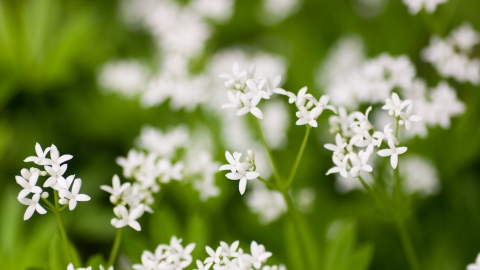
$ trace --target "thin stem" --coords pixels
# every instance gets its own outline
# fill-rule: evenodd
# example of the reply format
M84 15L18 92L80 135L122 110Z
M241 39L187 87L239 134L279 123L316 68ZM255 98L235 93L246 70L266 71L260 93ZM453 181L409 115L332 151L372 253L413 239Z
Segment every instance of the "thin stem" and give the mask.
M117 231L113 246L108 260L108 267L113 266L116 260L121 242L122 238L122 234L123 228L118 228Z
M263 145L268 155L273 168L275 177L277 182L277 186L280 187L281 179L279 172L279 171L273 158L272 152L271 151L267 143L265 138L261 127L259 122L257 118L253 116L254 120Z
M70 249L68 242L68 238L66 232L60 212L60 208L61 208L58 202L59 197L58 194L57 190L54 190L55 207L53 212L55 213L60 232L64 246L68 261L71 262L71 258ZM51 205L49 202L47 204Z
M312 262L309 257L309 250L307 247L307 241L302 232L304 232L300 223L299 217L300 219L300 217L294 205L292 198L284 191L285 192L282 192L284 198L287 203L288 209L288 213L292 222L293 222L295 228L294 231L298 233L297 237L300 239L300 243L298 243L300 249L302 249L301 253L305 256L303 260L306 265L310 267L305 268L308 269L315 269Z
M257 179L264 183L269 187L273 189L278 190L278 188L272 183L261 177L258 177Z
M370 185L368 185L364 179L359 175L358 177L362 185L367 191L368 192L374 197L376 196L375 192L374 191Z
M289 188L295 176L300 162L304 152L308 139L310 132L311 127L308 125L306 125L306 132L300 149L298 153L293 167L288 179L286 187Z
M402 243L402 245L411 269L414 270L421 270L420 265L417 257L416 256L413 245L408 235L405 225L401 220L397 220L397 225Z

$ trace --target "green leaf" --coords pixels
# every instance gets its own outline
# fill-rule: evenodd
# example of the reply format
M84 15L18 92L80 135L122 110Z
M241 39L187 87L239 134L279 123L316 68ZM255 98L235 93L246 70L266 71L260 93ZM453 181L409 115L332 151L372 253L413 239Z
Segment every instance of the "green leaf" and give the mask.
M326 238L325 270L350 270L348 269L364 270L368 269L373 255L373 244L365 244L357 248L356 239L356 226L354 222L346 220L337 220L328 226Z

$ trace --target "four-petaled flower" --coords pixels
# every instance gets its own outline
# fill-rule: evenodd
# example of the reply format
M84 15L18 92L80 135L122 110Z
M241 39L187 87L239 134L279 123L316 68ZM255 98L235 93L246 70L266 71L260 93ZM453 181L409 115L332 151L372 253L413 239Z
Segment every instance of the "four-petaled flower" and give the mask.
M112 225L113 225L117 228L119 228L127 226L127 225L138 231L142 230L140 225L136 220L142 216L144 212L144 205L140 204L129 212L125 206L121 205L116 206L114 209L115 214L121 219L115 219L117 218L112 219Z
M407 147L396 147L392 139L388 140L388 144L390 148L391 149L387 149L379 150L377 153L378 155L383 157L390 156L391 156L390 161L391 165L393 169L396 169L398 162L398 155L401 154L405 153L407 151Z
M83 194L78 194L82 183L81 179L75 179L71 192L65 189L61 190L60 193L60 197L64 198L69 200L69 209L72 210L76 207L77 203L77 201L89 201L90 199L89 195Z
M47 212L39 203L40 197L40 193L39 195L38 193L33 195L32 199L24 198L18 198L19 202L25 205L28 205L24 215L24 220L28 220L34 213L36 211L40 214L44 214Z

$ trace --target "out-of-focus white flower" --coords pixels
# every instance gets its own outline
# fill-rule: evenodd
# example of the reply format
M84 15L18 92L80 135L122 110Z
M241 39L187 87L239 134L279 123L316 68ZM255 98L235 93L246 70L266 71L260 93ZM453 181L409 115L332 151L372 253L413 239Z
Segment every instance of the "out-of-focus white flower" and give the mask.
M313 203L315 199L316 195L314 189L309 187L305 187L298 190L293 194L295 205L301 212L307 213L311 211L313 206Z
M185 247L181 246L182 239L178 239L173 235L170 241L170 245L162 244L158 245L154 253L147 251L143 251L141 258L142 264L137 264L133 265L133 269L139 270L162 269L174 269L179 270L184 269L190 265L192 261L191 253L195 247L195 243L191 243Z
M437 5L448 2L446 1L448 0L403 0L403 2L409 9L410 14L413 15L417 14L423 7L428 13L433 13L436 9Z
M284 103L278 100L274 100L267 102L263 108L263 121L260 123L266 139L269 143L269 146L273 149L279 149L283 147L287 142L287 130L290 124L289 119L288 109Z
M438 86L431 91L430 95L431 101L433 106L430 108L428 120L429 120L429 124L434 125L438 124L444 128L450 128L450 119L455 116L462 114L465 110L465 106L462 102L457 99L456 92L445 82L440 82Z
M75 268L73 264L71 263L67 266L67 270L92 270L92 267L91 266L84 268ZM100 266L100 269L103 270L104 270L103 266ZM111 267L112 268L111 270L113 270L113 267ZM107 270L110 270L110 268L109 269Z
M268 25L277 23L292 15L299 10L302 4L303 0L263 0L262 10L259 14L260 21Z
M18 198L19 202L23 204L28 206L25 212L24 216L24 220L28 220L34 213L36 211L40 214L44 214L47 212L39 203L40 197L40 193L39 195L38 193L33 195L32 199L24 198Z
M259 221L263 224L267 224L272 222L276 220L287 211L287 206L282 194L280 192L276 191L269 190L262 185L260 184L254 186L253 190L251 191L245 199L246 203L252 213L258 214Z
M480 252L477 256L475 263L472 263L467 266L467 270L480 270Z
M379 150L377 153L378 155L383 157L390 156L390 162L393 169L396 169L398 162L398 155L401 154L405 153L407 151L407 147L396 147L393 140L388 140L388 145L390 148L391 149L387 149Z
M418 193L423 196L426 196L436 194L440 189L440 184L435 166L428 159L418 156L410 155L406 155L402 162L402 165L400 169L400 173L404 182L404 187L408 193Z
M400 112L407 106L413 103L411 102L413 101L406 99L408 100L401 101L397 93L393 92L391 96L391 99L386 99L386 105L382 106L382 109L385 110L389 111L389 114L396 117L400 116Z
M418 122L423 120L423 118L419 116L415 115L412 115L413 105L409 105L405 111L400 113L400 118L403 119L399 121L399 124L404 124L406 129L409 130L410 130L411 126L411 122Z
M133 96L142 92L146 86L149 72L142 64L136 61L127 61L124 60L120 61L113 61L104 65L101 70L98 77L98 82L101 87L108 91L113 91L118 92L128 97Z
M328 175L332 173L340 173L340 175L346 178L347 176L348 178L347 165L348 159L348 155L342 158L341 160L338 156L334 155L333 154L332 159L333 161L336 166L331 168L327 171L326 175Z

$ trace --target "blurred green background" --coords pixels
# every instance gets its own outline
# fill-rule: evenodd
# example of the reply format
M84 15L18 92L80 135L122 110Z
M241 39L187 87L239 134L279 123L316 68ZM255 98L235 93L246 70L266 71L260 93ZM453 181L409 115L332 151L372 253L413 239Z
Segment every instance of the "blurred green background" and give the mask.
M67 170L83 180L82 192L91 195L91 202L79 204L74 212L63 212L69 236L78 249L83 262L96 253L107 257L116 231L110 224L113 213L107 194L99 189L99 185L110 184L113 174L121 174L121 168L115 162L116 157L126 155L145 124L163 128L183 123L194 127L203 111L171 111L168 104L145 109L136 100L103 93L97 84L97 75L102 65L113 59L141 59L148 62L155 56L155 44L146 30L128 28L120 13L118 1L0 0L0 253L1 269L49 269L54 256L52 240L56 227L54 214L35 215L25 223L22 219L25 208L16 198L20 188L13 179L26 166L23 159L33 154L36 141L46 147L53 142L62 152L74 155ZM344 34L357 34L364 39L369 57L386 51L394 55L407 54L415 64L419 74L431 84L436 84L439 78L434 69L420 60L420 50L427 45L432 31L443 36L464 21L469 21L476 30L480 29L480 0L452 0L440 6L435 14L411 16L401 1L385 0L374 16L363 16L356 0L304 0L298 12L275 25L263 25L258 19L259 0L236 0L233 18L222 24L212 24L214 30L202 57L207 58L223 48L238 44L247 45L283 56L289 62L285 88L294 91L305 85L317 95L323 91L315 87L315 70L333 44ZM408 143L409 151L430 158L438 169L442 188L440 194L415 201L410 229L415 247L426 269L464 269L480 251L480 134L480 93L475 86L449 81L467 107L466 113L455 119L449 131L438 128L430 131L426 139L414 139ZM221 195L202 203L189 187L175 182L170 184L158 210L152 215L145 215L140 221L144 229L139 234L129 229L121 251L132 263L139 262L142 250L153 250L157 244L167 242L173 234L184 239L184 243L197 242L194 259L203 259L206 255L203 247L207 245L216 247L221 239L230 243L238 239L247 250L251 239L263 244L274 254L271 263L285 263L289 269L298 269L296 261L301 260L286 216L268 225L261 225L247 207L238 193L236 184L232 184L221 173L216 175L216 181L221 189ZM330 152L321 147L326 141L314 139L326 128L326 119L319 129L314 130L301 165L295 187L311 186L317 194L312 211L305 215L306 225L313 234L319 258L335 252L340 261L365 256L366 269L409 269L395 229L378 216L369 197L364 192L356 191L343 195L334 190L334 177L324 175L332 165ZM292 127L289 131L287 148L274 152L281 168L290 168L304 132L303 128ZM344 239L332 244L325 237L328 224L337 219L344 220ZM218 146L214 155L219 162L224 163L224 147ZM366 254L373 253L370 267ZM330 269L358 269L346 266ZM435 24L431 28L428 22L433 20Z

